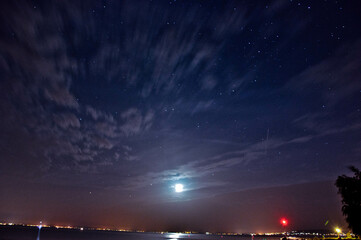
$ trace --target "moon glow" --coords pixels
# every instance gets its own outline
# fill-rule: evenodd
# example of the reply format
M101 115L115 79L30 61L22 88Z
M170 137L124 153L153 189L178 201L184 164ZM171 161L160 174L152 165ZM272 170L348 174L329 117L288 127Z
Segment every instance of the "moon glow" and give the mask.
M176 184L175 187L175 192L179 193L182 192L183 192L183 185L181 184Z

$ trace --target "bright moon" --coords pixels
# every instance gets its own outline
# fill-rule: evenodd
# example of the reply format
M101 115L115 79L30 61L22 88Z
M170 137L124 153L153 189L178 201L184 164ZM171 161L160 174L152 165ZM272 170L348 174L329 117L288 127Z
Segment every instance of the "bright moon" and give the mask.
M181 184L176 184L175 187L175 191L178 192L183 192L183 185Z

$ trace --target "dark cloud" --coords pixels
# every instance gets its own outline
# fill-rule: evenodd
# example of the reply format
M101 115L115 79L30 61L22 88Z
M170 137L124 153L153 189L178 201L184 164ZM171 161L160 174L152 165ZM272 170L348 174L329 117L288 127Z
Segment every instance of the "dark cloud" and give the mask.
M55 123L61 127L62 128L66 129L70 127L79 128L80 126L80 122L78 118L73 114L72 114L66 113L68 114L58 114L53 116Z
M52 101L61 106L72 108L77 108L78 106L78 104L75 99L73 95L65 88L58 88L60 89L53 90L45 89L44 92L45 97Z
M131 108L121 113L121 118L124 122L122 126L120 127L123 132L126 136L128 136L141 133L145 130L147 130L151 127L154 115L155 114L151 111L146 112L148 113L142 114L138 109L134 108Z

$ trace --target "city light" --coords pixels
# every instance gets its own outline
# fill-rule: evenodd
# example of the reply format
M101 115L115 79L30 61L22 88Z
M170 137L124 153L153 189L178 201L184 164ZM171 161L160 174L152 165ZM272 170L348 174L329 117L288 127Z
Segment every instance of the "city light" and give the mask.
M340 238L340 234L342 231L340 228L336 227L335 230L337 233L338 238Z
M126 232L144 232L144 230L138 230L124 229L122 228L116 229L104 227L89 227L71 226L51 225L47 224L34 224L14 223L0 222L0 226L16 226L29 227L33 228L34 227L38 228L38 235L37 239L41 240L40 239L40 225L41 225L41 228L71 229L75 230L84 231L103 231ZM306 236L312 236L316 237L325 236L325 240L330 240L335 239L335 233L327 233L314 231L291 231L290 234L295 237L288 238L288 240L296 240L305 239ZM153 233L166 234L168 239L179 239L186 236L190 237L190 234L197 234L198 232L191 231L177 232L179 233L169 232L165 232L155 232ZM277 231L275 232L269 232L249 233L245 233L250 235L254 238L258 236L278 236L286 233ZM233 236L244 235L244 233L230 232L206 232L205 235L210 235ZM335 228L334 231L338 233L338 236L343 233L341 228ZM354 239L355 235L351 233L350 236ZM287 219L284 220L288 223ZM282 223L282 220L279 221ZM313 238L306 238L311 239Z

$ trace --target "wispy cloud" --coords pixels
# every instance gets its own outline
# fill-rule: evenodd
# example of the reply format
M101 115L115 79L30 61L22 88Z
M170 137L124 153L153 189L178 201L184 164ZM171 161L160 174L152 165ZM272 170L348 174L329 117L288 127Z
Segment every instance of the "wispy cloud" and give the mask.
M14 130L18 139L33 136L35 146L27 149L25 155L41 156L43 171L49 174L64 173L102 172L119 185L141 187L150 182L158 183L183 179L200 179L214 173L226 172L238 166L246 166L265 159L266 151L270 154L288 145L304 144L325 136L360 130L348 114L346 123L326 121L333 114L292 108L286 105L290 98L287 93L315 93L328 105L335 106L360 90L360 40L340 48L332 55L303 70L287 81L272 76L263 82L267 87L263 89L256 81L269 74L269 70L282 61L282 52L287 57L290 40L303 31L309 20L299 21L300 14L297 10L286 11L292 3L277 1L266 7L259 3L251 4L232 2L221 4L221 10L205 3L199 5L172 3L177 7L166 10L160 2L137 1L107 2L102 6L97 2L44 2L35 8L32 2L23 3L8 3L0 11L2 18L0 44L0 67L2 78L0 93L1 126L6 140ZM200 181L198 187L216 185L227 180L219 179L210 184ZM16 149L14 145L10 146L2 139L0 149ZM277 22L284 13L289 21ZM264 133L271 128L272 137L266 138ZM280 114L286 118L278 123Z
M287 83L287 87L300 92L317 92L321 94L326 104L331 106L335 105L344 99L356 93L359 93L361 86L359 79L361 78L361 64L359 60L361 55L361 39L350 44L341 47L330 57L316 64L309 67L293 78Z

